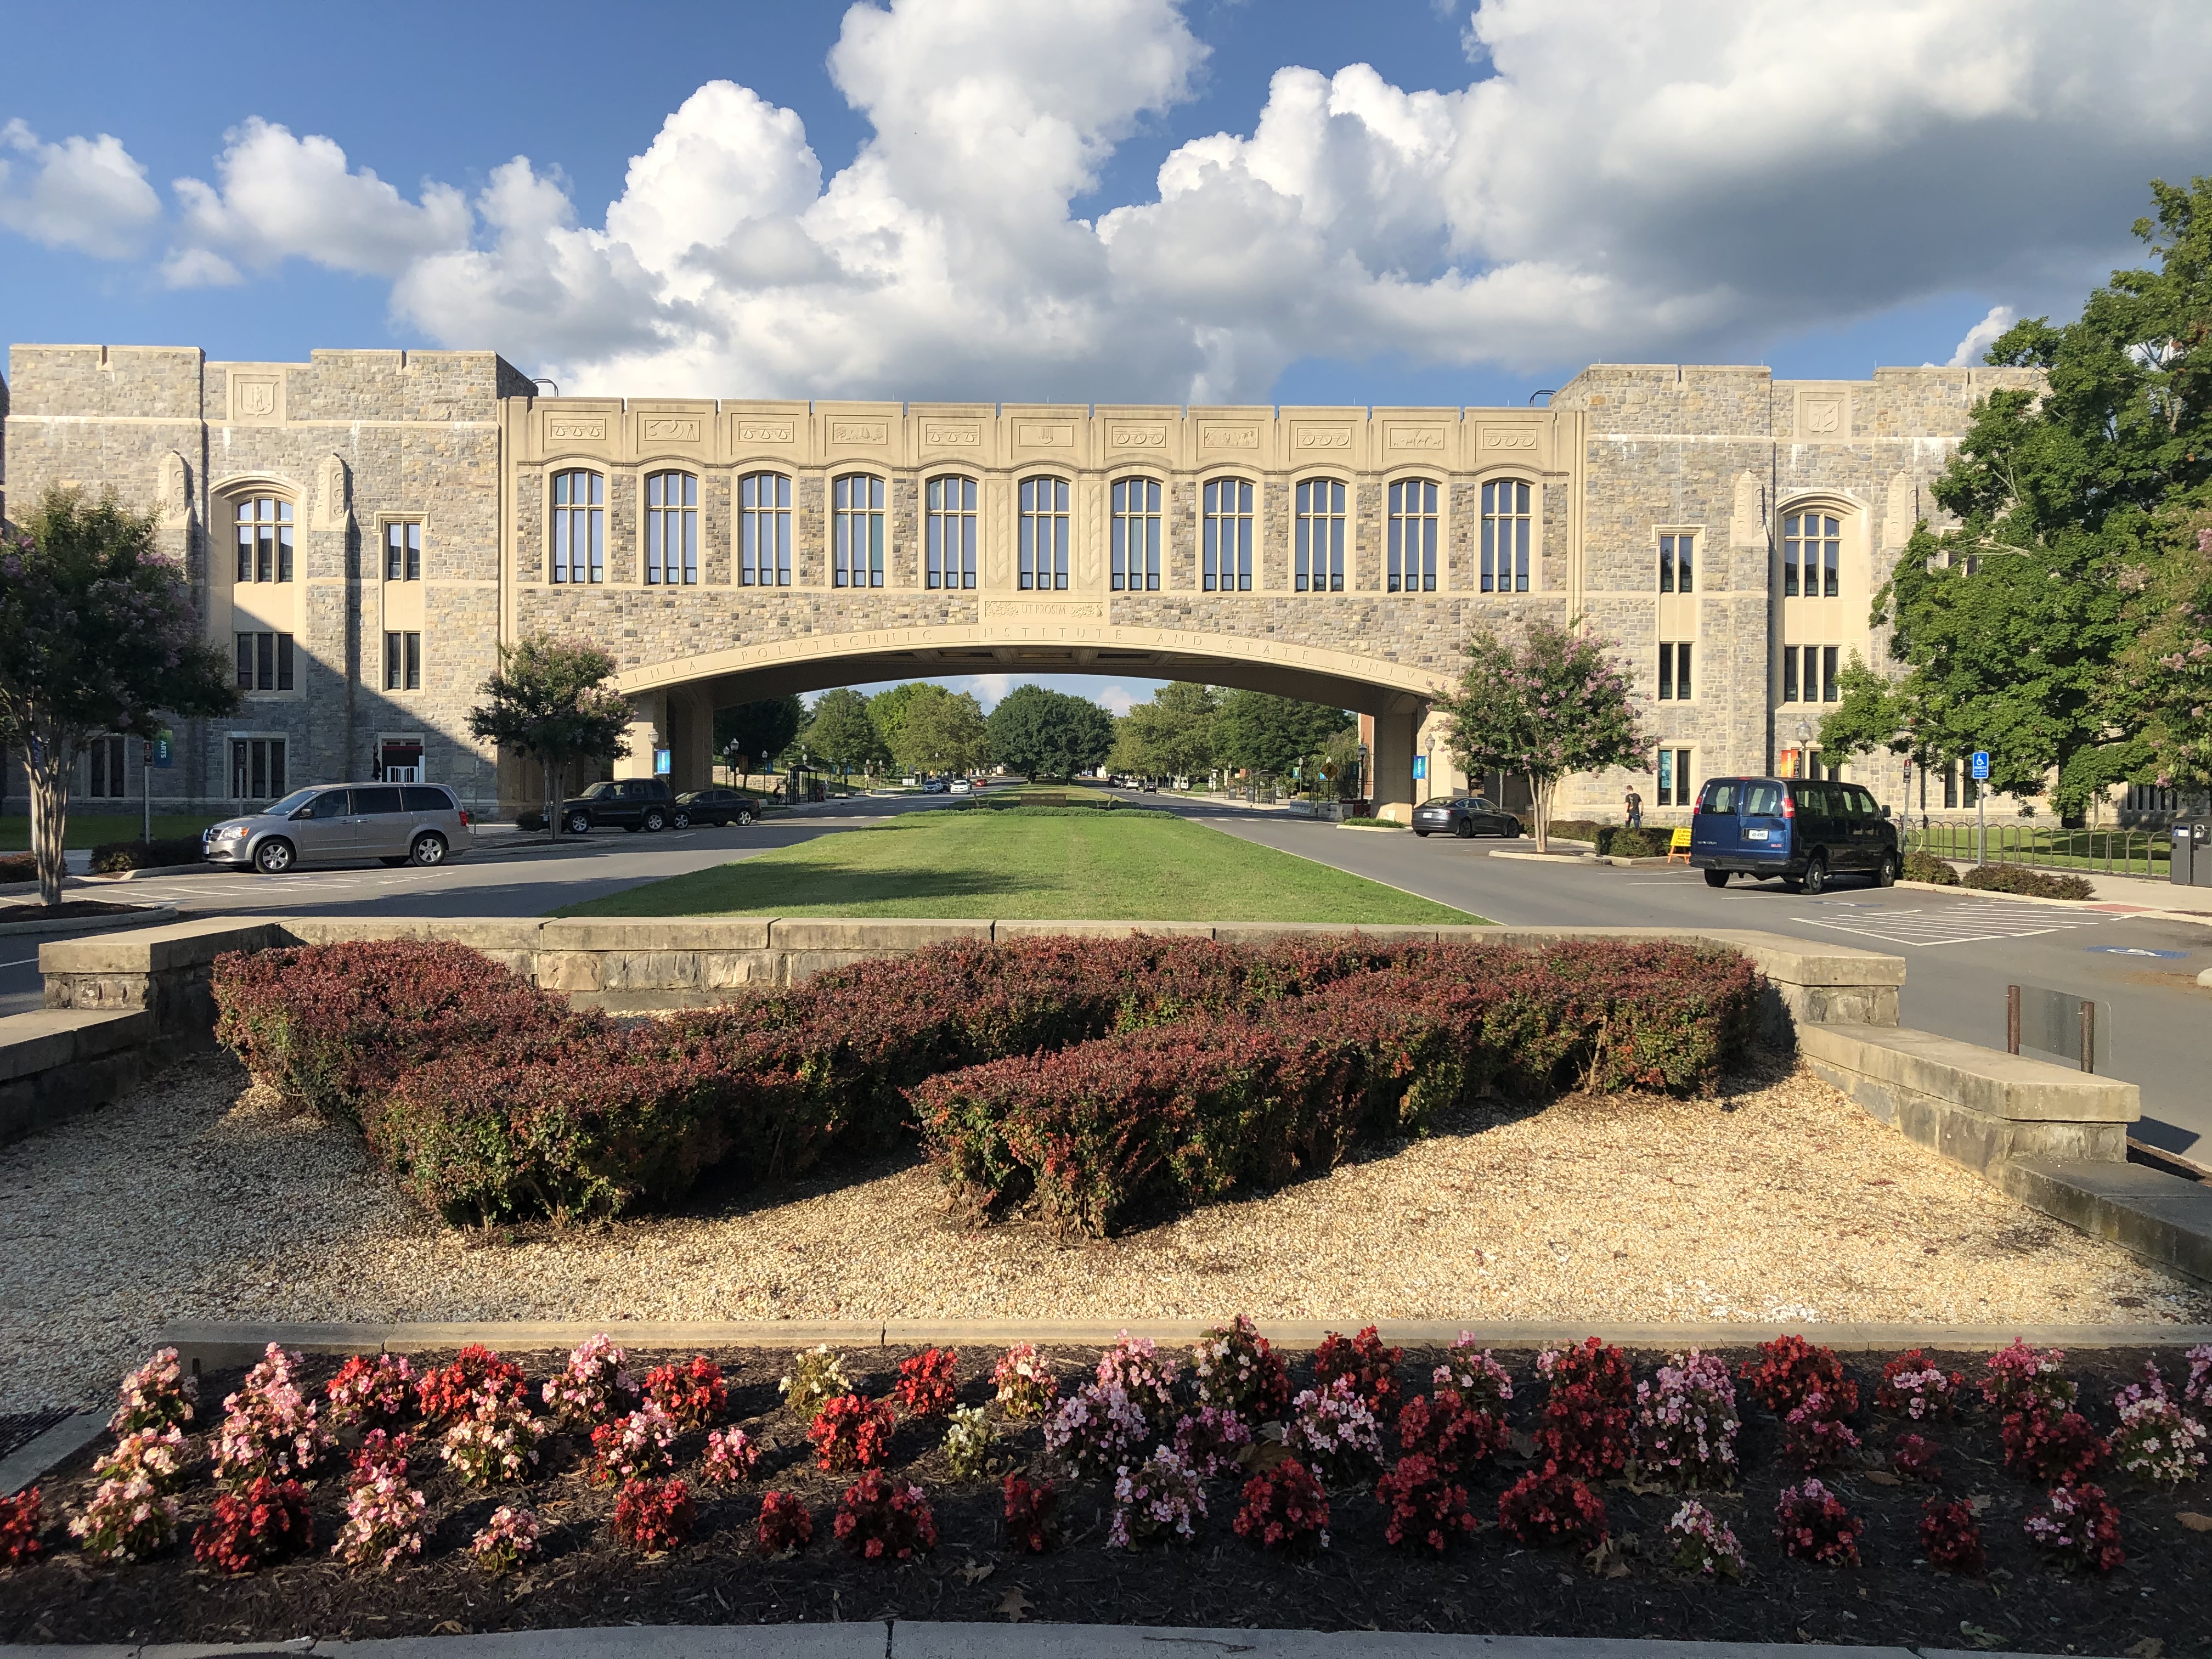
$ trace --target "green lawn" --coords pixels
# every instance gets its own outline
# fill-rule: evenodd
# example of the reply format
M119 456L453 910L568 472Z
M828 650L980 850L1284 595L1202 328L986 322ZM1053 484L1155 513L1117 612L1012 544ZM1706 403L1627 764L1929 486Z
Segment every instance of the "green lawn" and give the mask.
M64 845L70 848L89 848L105 842L138 840L143 823L140 811L134 810L125 813L89 813L73 807L69 816ZM208 826L221 820L215 816L195 814L176 815L156 812L152 818L155 839L196 837ZM0 815L0 852L30 850L30 820L27 812Z
M1077 920L1297 921L1387 924L1468 924L1482 918L1162 813L1126 811L1015 816L987 811L906 815L881 827L845 831L555 911L563 916L744 915Z

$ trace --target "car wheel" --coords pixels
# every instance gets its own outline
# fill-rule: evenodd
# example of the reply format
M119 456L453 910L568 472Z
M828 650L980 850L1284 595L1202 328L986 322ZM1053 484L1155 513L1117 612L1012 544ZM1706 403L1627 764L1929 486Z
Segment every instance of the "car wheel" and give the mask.
M1723 870L1708 869L1703 872L1706 883L1710 887L1721 888L1727 886L1730 873Z
M1828 873L1825 853L1816 850L1809 858L1802 884L1802 890L1809 896L1816 896L1824 891L1827 884Z
M666 827L667 818L659 808L648 809L643 817L641 826L647 832L659 833Z
M754 820L753 813L747 810L740 810L735 816L734 822L740 827L750 826Z
M411 845L410 857L413 864L420 867L434 867L442 863L447 856L447 844L443 836L432 833L425 833L416 836Z
M1474 824L1470 818L1462 817L1455 821L1455 835L1460 838L1472 838L1474 833Z
M1431 831L1418 829L1413 831L1418 838L1425 838Z
M569 834L579 836L587 835L592 827L592 819L587 812L580 811L571 814L566 823Z
M1886 853L1880 859L1875 874L1875 885L1885 888L1893 886L1899 878L1899 862L1894 854Z
M671 826L678 830L688 829L693 822L688 811L679 807L672 814L671 819Z
M291 843L280 838L274 838L262 842L256 848L252 860L256 870L264 874L273 875L283 873L293 867L296 860L295 851Z

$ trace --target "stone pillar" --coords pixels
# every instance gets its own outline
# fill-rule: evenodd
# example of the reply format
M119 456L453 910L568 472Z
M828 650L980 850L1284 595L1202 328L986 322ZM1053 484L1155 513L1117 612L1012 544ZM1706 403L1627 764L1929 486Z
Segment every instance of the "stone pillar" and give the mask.
M662 690L632 696L633 719L628 729L629 753L615 761L614 775L618 778L649 778L655 775L654 764L656 749L669 746L669 694Z
M708 787L712 782L713 705L702 688L684 686L667 693L670 730L668 745L672 750L672 782L678 793Z
M1412 775L1416 741L1423 707L1418 699L1402 698L1396 700L1405 706L1373 715L1370 763L1371 775L1370 792L1375 816L1399 823L1410 823L1417 788Z

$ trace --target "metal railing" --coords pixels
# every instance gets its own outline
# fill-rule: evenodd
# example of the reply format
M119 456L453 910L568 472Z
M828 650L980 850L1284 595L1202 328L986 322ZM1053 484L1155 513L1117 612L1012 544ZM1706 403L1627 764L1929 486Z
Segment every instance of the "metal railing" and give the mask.
M2171 841L2164 833L2134 830L2076 830L2018 823L1988 825L1985 835L1975 823L1949 821L1906 826L1905 848L1954 860L2018 864L2050 868L2166 878L2169 868Z

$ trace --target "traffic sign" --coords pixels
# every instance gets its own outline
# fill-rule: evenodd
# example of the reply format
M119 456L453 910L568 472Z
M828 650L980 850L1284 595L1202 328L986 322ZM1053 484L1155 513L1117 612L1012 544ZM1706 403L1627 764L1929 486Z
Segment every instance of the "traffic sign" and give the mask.
M1977 781L1985 781L1990 776L1989 751L1974 751L1971 758L1971 776Z

